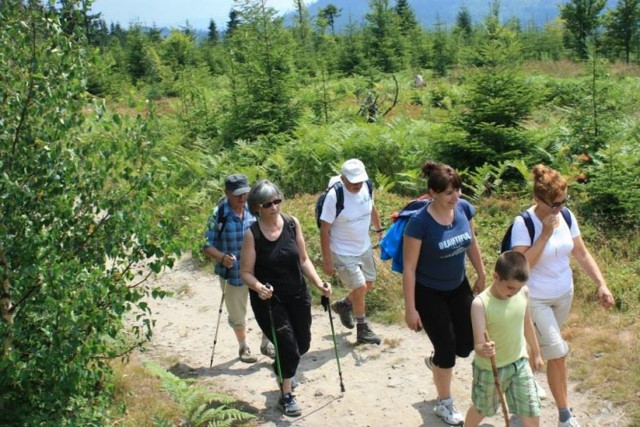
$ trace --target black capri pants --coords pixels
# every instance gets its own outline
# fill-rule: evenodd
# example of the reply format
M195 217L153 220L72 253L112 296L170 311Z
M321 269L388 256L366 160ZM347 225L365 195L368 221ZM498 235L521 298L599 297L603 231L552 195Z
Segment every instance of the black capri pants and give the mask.
M263 301L255 291L250 291L250 302L257 322L262 332L273 342L269 310L270 303L274 320L276 333L278 355L282 371L283 378L292 378L296 373L301 357L310 349L312 320L311 311L311 297L305 286L297 295L275 295L269 300Z
M416 283L415 290L415 304L425 331L433 345L434 349L433 364L441 368L451 368L455 366L455 356L468 357L474 347L474 343L470 309L474 297L466 275L462 282L456 289L448 291L435 290L426 286Z

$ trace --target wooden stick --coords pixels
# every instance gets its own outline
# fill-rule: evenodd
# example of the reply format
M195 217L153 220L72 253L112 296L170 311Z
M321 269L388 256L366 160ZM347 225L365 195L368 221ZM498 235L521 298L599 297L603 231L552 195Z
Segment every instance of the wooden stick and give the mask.
M491 356L490 358L496 390L500 398L503 413L505 421L505 426L510 427L509 414L505 398L501 388L498 371L495 360L495 356ZM491 342L487 331L484 332L485 339L487 342Z

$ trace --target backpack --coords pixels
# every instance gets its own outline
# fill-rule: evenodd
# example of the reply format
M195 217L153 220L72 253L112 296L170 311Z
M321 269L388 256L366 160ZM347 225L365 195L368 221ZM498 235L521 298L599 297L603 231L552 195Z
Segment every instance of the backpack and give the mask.
M403 270L403 242L404 230L410 218L430 203L431 199L429 195L424 195L410 202L402 209L398 212L394 212L391 216L393 222L385 234L380 242L381 253L380 257L383 261L392 259L391 270L402 274Z
M221 196L218 200L216 207L214 210L217 232L217 239L220 239L226 225L227 218L224 214L224 206L227 201L227 196Z
M316 202L315 209L315 215L316 223L319 230L321 227L321 221L320 219L323 208L323 206L326 196L331 189L335 189L336 195L336 218L344 208L344 187L342 181L338 181L324 190L318 197ZM369 196L372 197L373 193L373 183L368 179L365 181L369 191Z
M532 245L533 241L535 232L533 221L529 212L528 211L524 211L519 213L519 214L523 219L529 235ZM513 221L508 228L501 242L500 253L507 251L512 249L512 237ZM569 228L571 228L572 222L571 216L569 210L564 206L561 211L562 216L567 224Z

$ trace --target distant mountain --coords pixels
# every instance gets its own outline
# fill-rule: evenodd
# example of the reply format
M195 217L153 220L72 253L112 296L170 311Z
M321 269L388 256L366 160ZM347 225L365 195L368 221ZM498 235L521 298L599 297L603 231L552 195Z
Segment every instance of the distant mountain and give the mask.
M439 22L449 25L454 24L457 15L464 5L469 11L474 23L478 23L489 13L491 0L408 0L419 22L427 28L433 28L434 23ZM560 5L565 3L569 0L500 0L500 17L502 21L517 17L523 25L531 23L539 26L558 17ZM349 22L362 24L365 14L369 12L369 0L319 0L308 5L309 11L312 17L317 16L318 10L332 4L342 10L340 16L335 21L336 31L344 28ZM607 0L608 8L614 8L618 0ZM391 7L395 6L395 0L389 0Z

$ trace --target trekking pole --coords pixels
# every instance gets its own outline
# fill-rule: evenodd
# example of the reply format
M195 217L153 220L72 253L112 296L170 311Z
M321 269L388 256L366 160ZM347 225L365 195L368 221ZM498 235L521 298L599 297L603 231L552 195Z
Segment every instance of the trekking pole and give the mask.
M220 320L223 308L223 302L224 304L226 290L230 273L230 269L228 267L225 272L223 289L222 294L218 315L215 333L214 337L213 346L212 352L210 360L210 368L212 367L217 340Z
M338 352L332 315L330 307L330 302L329 298L323 295L321 298L321 303L326 313L328 310L331 329L333 343L335 356L337 364L340 383L341 392L345 392L345 388L343 382L342 374ZM325 283L325 288L327 287Z
M272 301L275 296L272 292L272 296L267 303L268 305L268 309L272 338L276 355L276 372L278 379L279 386L281 393L281 397L284 401L283 378L281 366L275 325L272 307ZM265 285L268 289L273 290L272 286L268 283L265 283Z
M491 365L493 373L495 387L497 392L499 396L505 421L505 426L508 427L510 426L508 409L506 404L505 397L502 391L499 379L498 369L497 368L495 359L495 355L490 357ZM487 331L484 332L485 340L489 343L490 339Z

